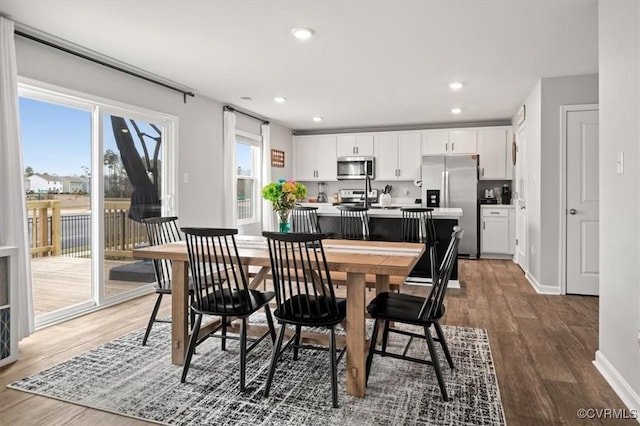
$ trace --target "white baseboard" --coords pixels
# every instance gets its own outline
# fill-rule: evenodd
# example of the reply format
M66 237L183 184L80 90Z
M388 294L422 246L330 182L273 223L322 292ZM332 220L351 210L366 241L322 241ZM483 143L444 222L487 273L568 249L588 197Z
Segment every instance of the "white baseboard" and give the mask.
M602 353L601 351L596 351L596 358L593 362L594 365L631 412L640 413L640 396L632 388L628 383ZM640 423L640 417L635 419Z
M542 285L527 271L525 274L525 278L527 279L534 289L538 294L550 294L557 295L561 294L560 288L553 286L546 286Z
M405 281L405 285L427 286L431 286L432 282L431 278L412 277L408 277ZM448 284L448 288L455 288L460 289L460 282L457 280L449 280Z

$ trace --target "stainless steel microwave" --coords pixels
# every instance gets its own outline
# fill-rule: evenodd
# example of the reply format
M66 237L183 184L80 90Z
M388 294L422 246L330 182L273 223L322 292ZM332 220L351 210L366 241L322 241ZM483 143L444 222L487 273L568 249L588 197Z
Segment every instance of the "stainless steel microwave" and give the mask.
M375 179L375 161L374 157L366 156L368 157L337 157L337 180L347 180L364 179L368 175L371 179Z

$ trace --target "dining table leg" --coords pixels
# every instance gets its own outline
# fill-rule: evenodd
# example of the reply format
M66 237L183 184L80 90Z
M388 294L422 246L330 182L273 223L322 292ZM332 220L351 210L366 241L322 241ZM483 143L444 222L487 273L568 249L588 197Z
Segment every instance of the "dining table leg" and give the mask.
M348 272L346 285L347 289L347 299L346 358L347 369L346 374L346 386L347 394L359 397L365 397L366 371L366 345L365 322L365 291L366 285L364 273L354 273Z
M189 332L187 315L188 313L188 262L172 261L172 290L171 294L172 310L172 364L177 365L183 365L184 361Z
M376 292L376 296L389 291L389 285L390 277L387 275L376 275L376 281L375 286ZM377 344L382 344L383 333L378 333ZM384 321L378 319L379 327L384 327Z

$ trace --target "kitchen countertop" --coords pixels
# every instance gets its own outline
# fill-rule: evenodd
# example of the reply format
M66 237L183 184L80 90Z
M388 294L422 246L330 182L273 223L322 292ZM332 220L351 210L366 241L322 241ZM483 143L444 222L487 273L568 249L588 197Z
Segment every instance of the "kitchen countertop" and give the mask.
M381 217L398 218L402 217L402 213L400 209L403 207L419 207L419 205L413 204L392 204L390 208L379 208L379 204L373 204L371 208L367 211L370 217ZM463 210L460 208L434 208L432 215L433 215L434 219L458 219L463 216ZM338 208L331 203L300 203L300 205L310 207L318 207L318 215L323 216L340 216L340 212Z
M513 209L516 207L512 204L506 204L508 205L502 204L482 204L481 207L483 209L487 208L494 209Z

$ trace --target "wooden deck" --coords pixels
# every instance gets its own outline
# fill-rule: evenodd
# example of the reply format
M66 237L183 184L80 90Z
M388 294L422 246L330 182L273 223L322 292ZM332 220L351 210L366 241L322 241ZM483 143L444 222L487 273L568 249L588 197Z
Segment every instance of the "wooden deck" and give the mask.
M91 296L91 259L67 257L63 256L47 256L49 257L32 258L31 263L33 286L34 311L36 316L90 300ZM147 283L128 281L119 281L109 280L109 270L114 267L139 261L105 260L104 278L106 286L106 295L111 296L132 290Z

